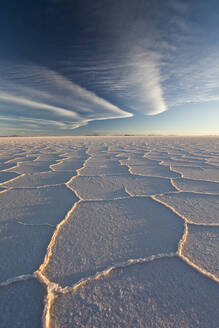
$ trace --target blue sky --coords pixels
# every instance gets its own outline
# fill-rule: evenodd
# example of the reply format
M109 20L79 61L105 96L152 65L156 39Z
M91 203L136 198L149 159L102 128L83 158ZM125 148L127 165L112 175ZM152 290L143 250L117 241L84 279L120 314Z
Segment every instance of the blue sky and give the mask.
M0 135L49 135L100 134L219 134L219 5L218 1L144 0L107 0L81 1L63 0L13 1L0 5L0 34L1 38L0 57Z

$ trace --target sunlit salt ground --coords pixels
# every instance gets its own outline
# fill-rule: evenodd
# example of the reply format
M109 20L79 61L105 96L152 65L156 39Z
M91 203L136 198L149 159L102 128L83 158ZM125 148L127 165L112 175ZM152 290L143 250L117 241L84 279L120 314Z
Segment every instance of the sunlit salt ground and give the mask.
M219 328L219 322L219 148L219 138L101 137L53 137L47 138L0 138L0 327L45 328L101 327L184 328Z

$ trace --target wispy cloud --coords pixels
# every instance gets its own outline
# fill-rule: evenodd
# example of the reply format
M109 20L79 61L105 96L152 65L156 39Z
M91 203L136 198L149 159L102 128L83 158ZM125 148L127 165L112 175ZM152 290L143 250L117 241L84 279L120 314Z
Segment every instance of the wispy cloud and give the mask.
M167 110L169 104L164 83L165 79L163 72L163 68L165 57L165 51L173 50L175 45L162 37L159 25L162 18L158 12L163 12L169 5L175 13L172 17L172 25L178 25L183 29L186 25L182 17L187 7L183 5L181 1L171 1L159 8L156 3L126 1L122 0L118 2L115 1L113 6L108 6L106 1L99 1L87 9L92 21L89 27L89 33L94 32L94 39L99 34L98 25L101 20L101 35L97 42L99 51L91 52L90 47L82 39L79 44L75 44L71 47L72 39L65 40L65 51L67 46L70 56L63 69L56 70L36 65L10 65L2 67L0 94L0 114L45 121L60 122L60 128L72 129L85 125L94 120L102 120L131 117L136 113L148 115L157 115ZM73 9L70 2L64 5L69 7L69 11L65 11L67 16ZM57 9L63 4L59 2ZM110 42L107 47L108 38L110 38ZM101 47L103 41L106 47ZM79 86L81 81L84 87ZM53 2L54 6L58 2Z
M132 97L133 97L133 108L142 113L148 115L156 115L163 112L167 110L167 107L165 102L161 80L161 70L160 72L161 62L160 55L154 51L146 50L144 53L138 52L132 59L133 64L130 71L128 71L127 76L127 80L129 84L129 88L134 90Z
M169 69L166 74L165 91L167 101L169 108L174 108L190 103L199 103L215 101L219 101L219 63L218 54L219 48L214 46L201 51L199 47L195 47L186 53L179 54L179 56L168 65Z
M43 120L47 122L51 121L54 124L58 125L62 128L73 129L86 124L93 120L111 119L129 117L133 115L112 104L104 99L72 82L60 74L44 67L30 65L28 66L11 66L12 68L4 69L4 77L1 81L0 94L0 114L5 114L5 107L8 116L25 117L30 117L39 123Z
M87 6L79 5L76 12L73 1L48 0L49 6L48 22L53 27L47 31L50 42L41 43L38 39L39 45L46 46L39 61L44 64L2 64L0 68L0 117L20 118L23 123L30 126L55 127L62 129L74 129L95 120L105 120L117 118L127 118L136 114L145 115L158 115L170 109L191 102L202 102L218 100L219 88L219 76L218 45L203 48L203 44L208 44L205 32L200 28L198 19L190 19L197 10L205 11L208 2L201 1L202 5L181 0L153 1L114 0L110 1L104 0L87 1ZM76 23L79 17L80 23L79 29ZM51 63L48 59L51 54ZM32 61L36 63L37 57Z
M87 80L88 85L92 81L93 85L89 85L90 87L98 90L115 100L116 103L122 103L124 108L136 114L155 115L168 110L162 83L163 79L161 70L163 63L162 50L171 47L165 40L161 40L159 33L159 28L156 26L159 19L158 13L160 9L150 1L146 2L120 1L114 1L112 6L107 6L105 1L100 3L97 11L91 13L92 21L101 21L101 37L93 40L98 44L98 51L94 53L90 53L90 48L81 41L80 48L80 54L77 56L77 49L74 55L74 45L72 48L73 58L62 62L62 66L63 74L71 74L78 79ZM97 28L91 25L90 30ZM105 38L103 43L102 36ZM104 42L106 45L103 49Z
M78 119L78 117L77 113L70 111L60 107L53 106L48 104L30 100L31 99L15 96L14 95L7 93L0 93L0 101L5 102L12 104L16 104L24 106L31 108L34 108L40 110L46 110L51 111L55 114L64 117L70 117L74 119Z

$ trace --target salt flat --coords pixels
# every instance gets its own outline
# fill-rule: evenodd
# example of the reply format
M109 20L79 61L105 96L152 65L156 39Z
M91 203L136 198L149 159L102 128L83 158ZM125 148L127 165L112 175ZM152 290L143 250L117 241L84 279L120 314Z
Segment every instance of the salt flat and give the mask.
M173 253L177 251L178 244L183 234L184 229L182 220L175 214L150 198L144 197L135 197L108 201L80 202L66 223L60 230L53 248L53 253L43 273L52 281L57 282L63 286L71 285L81 279L96 273L102 271L115 264L133 259L143 258L148 257L153 254L169 253Z
M179 193L175 193L160 195L157 196L157 199L161 200L161 201L175 210L181 215L193 223L214 225L215 224L219 224L219 219L218 215L219 211L219 195L206 194L191 192L181 192Z
M182 253L194 263L205 270L211 273L219 279L219 265L218 267L219 259L219 242L218 244L219 236L219 226L198 226L188 224L188 234L186 242L183 249Z
M93 283L87 284L75 291L62 294L55 300L51 315L51 327L68 327L139 327L143 328L148 327L158 328L163 327L173 328L178 327L199 327L204 328L208 327L217 328L219 319L218 306L219 298L218 287L214 282L207 279L178 259L161 259L145 264L139 264L128 268L121 268L114 272L108 277L102 277Z
M46 293L46 289L40 283L32 279L27 281L20 281L19 283L10 285L5 288L1 288L0 301L1 327L15 327L30 328L28 327L39 328L42 322L41 318L43 314L44 298Z
M219 183L215 182L206 181L200 180L196 180L185 178L180 178L172 180L172 182L176 188L180 191L190 191L195 192L206 193L219 194Z
M15 174L17 175L14 176L18 178L7 181L5 176L3 176L5 182L3 184L2 182L2 187L7 188L22 188L46 186L50 186L59 184L63 184L67 182L71 179L72 175L72 171L46 171L48 172L31 173L33 174L28 173L20 175ZM3 173L7 173L9 172L1 172ZM11 175L13 173L11 172L10 172Z
M93 177L85 176L78 176L78 178L73 180L69 185L79 194L81 198L86 199L114 199L120 197L126 197L130 195L136 196L145 195L150 195L174 191L176 190L171 183L169 179L156 177L144 176L140 176L129 174L126 175L106 176L97 176Z
M182 177L195 179L200 180L208 181L219 182L219 175L218 168L217 166L211 167L213 166L207 168L199 166L194 167L192 166L180 166L172 165L172 170L177 173L179 173L183 176Z
M219 207L219 138L131 137L38 137L34 138L0 138L0 301L1 327L42 327L46 328L99 327L171 327L176 328L189 327L218 328L219 274L219 229L218 215Z

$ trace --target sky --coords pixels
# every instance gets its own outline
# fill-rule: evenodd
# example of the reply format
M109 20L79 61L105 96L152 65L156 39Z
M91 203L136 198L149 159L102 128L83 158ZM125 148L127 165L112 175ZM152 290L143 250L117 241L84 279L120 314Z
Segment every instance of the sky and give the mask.
M58 0L11 0L1 2L0 7L0 135L100 135L147 134L219 135L219 4L218 0Z

